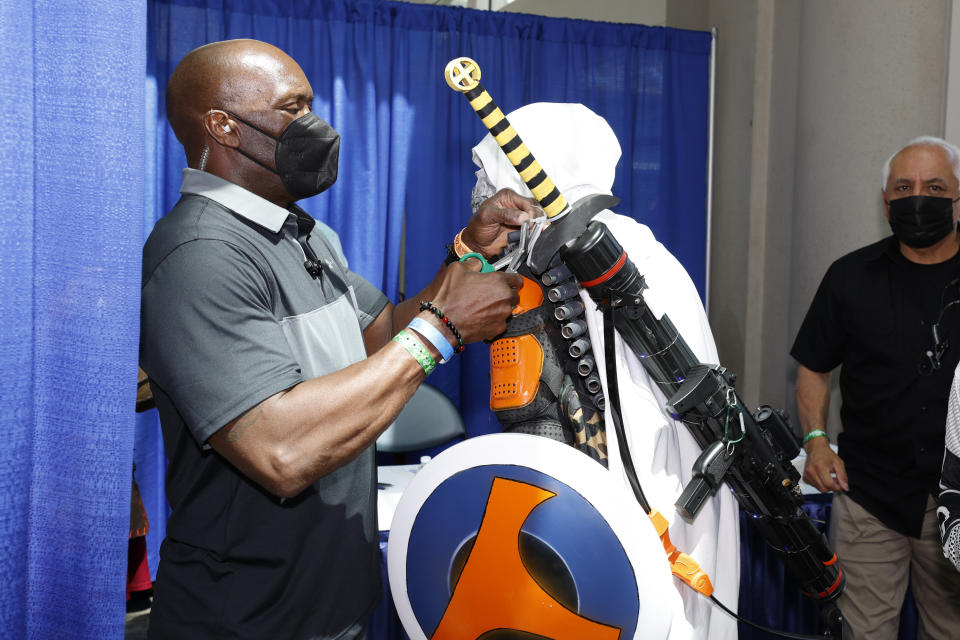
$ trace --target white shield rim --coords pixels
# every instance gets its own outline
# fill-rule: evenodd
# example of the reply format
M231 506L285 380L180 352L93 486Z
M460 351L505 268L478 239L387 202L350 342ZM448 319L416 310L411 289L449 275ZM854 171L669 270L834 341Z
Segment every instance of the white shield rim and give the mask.
M420 509L436 488L453 475L472 468L494 465L512 465L525 467L550 476L574 489L600 513L619 540L632 566L641 604L634 639L676 637L670 631L676 621L681 627L686 626L681 597L675 586L663 547L650 520L620 480L604 467L572 447L546 438L524 434L500 433L471 438L444 451L422 468L413 478L400 499L391 524L387 558L389 583L398 616L411 640L428 640L415 617L406 586L406 560L410 534Z

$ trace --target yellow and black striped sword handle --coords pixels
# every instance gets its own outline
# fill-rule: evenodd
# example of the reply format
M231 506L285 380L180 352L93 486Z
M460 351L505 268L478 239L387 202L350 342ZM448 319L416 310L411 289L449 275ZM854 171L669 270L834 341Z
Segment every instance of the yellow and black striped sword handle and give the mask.
M539 164L490 95L480 83L481 72L476 62L470 58L462 57L450 61L445 68L445 79L450 88L465 95L472 107L520 175L549 218L553 218L561 214L567 207L566 200Z

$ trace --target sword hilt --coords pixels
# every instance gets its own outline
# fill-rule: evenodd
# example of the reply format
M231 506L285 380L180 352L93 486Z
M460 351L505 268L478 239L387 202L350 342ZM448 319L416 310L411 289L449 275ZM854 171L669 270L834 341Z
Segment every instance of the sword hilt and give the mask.
M488 92L480 83L481 72L476 62L469 58L461 57L450 61L445 68L445 79L450 88L465 95L472 107L519 174L521 178L544 210L548 218L554 218L567 209L567 202L563 196L534 157Z

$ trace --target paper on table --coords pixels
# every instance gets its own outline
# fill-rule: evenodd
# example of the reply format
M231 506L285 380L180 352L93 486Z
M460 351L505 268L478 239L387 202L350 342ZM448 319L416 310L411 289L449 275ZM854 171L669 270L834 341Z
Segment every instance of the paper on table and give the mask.
M393 516L404 490L409 484L416 473L423 465L418 463L411 465L396 465L378 466L378 492L377 511L380 531L389 531Z

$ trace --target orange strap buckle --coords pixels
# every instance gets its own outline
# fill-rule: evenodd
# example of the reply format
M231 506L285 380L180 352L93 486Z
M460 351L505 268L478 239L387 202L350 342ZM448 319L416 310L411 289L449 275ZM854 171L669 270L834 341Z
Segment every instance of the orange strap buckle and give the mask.
M709 576L700 568L698 563L688 554L680 552L670 541L668 528L669 524L665 517L656 510L651 510L648 514L664 547L673 574L696 591L708 597L714 592Z

